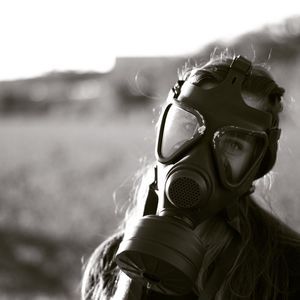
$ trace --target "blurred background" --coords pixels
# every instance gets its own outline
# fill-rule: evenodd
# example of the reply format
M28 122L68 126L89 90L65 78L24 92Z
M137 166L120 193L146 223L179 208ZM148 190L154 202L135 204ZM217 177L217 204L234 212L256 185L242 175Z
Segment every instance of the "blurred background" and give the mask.
M282 119L282 136L277 164L272 177L265 177L258 184L257 195L259 199L268 198L271 202L263 202L288 224L300 231L299 177L300 173L299 111L300 55L300 5L288 0L278 6L270 1L252 1L241 6L238 1L207 4L192 0L180 1L105 1L21 1L0 1L0 259L0 299L79 299L82 267L95 247L115 230L123 216L134 184L136 171L154 160L155 128L163 102L170 88L177 79L177 73L186 62L199 63L207 61L214 50L220 51L226 48L251 60L268 65L276 81L286 89ZM271 188L263 189L265 183Z

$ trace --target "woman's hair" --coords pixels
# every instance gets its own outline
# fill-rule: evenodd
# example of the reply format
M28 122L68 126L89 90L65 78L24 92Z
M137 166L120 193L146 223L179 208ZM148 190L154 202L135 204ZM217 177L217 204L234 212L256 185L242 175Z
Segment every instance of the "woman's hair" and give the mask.
M288 259L300 252L300 241L299 234L295 232L277 218L257 204L253 198L248 195L238 200L239 233L230 225L221 214L206 220L196 228L196 232L206 248L203 263L196 284L196 290L200 291L204 289L208 280L215 261L222 252L229 246L232 241L237 239L239 244L237 257L215 296L214 300L233 300L244 299L251 300L288 299L289 285L289 270L291 263ZM110 299L115 292L118 282L118 275L120 271L115 262L114 257L120 243L125 226L121 226L122 230L114 236L103 243L93 253L85 269L82 285L82 300L99 300ZM278 114L282 109L281 100L284 90L278 86L265 68L261 65L253 64L252 71L245 80L242 86L242 94L254 95L256 100L261 102L260 108L271 113L273 117L273 126L278 126ZM233 58L223 53L219 56L214 55L206 65L187 67L182 71L180 79L188 81L196 85L206 82L218 83L225 79ZM276 157L277 145L273 145L273 148L268 151L265 157L265 164L259 176L266 174L272 168ZM131 210L131 216L135 216L136 207L142 200L137 192ZM125 225L128 220L124 220Z

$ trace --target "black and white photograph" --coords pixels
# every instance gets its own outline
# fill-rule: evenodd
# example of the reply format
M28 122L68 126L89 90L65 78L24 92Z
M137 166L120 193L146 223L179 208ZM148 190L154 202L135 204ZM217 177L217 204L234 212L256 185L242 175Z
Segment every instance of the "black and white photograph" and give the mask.
M291 0L277 1L123 0L26 0L0 0L0 300L300 300L300 2Z

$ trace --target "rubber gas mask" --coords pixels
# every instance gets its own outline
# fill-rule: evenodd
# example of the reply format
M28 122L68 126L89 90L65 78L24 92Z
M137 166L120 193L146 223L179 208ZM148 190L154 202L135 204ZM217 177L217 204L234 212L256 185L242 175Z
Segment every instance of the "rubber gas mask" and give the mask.
M204 248L194 230L202 221L215 215L239 199L249 191L271 144L276 143L279 137L280 130L272 127L272 114L247 106L241 94L241 87L244 80L251 70L251 63L242 57L238 57L232 62L225 80L208 90L180 80L171 91L167 100L167 105L161 117L156 149L157 162L168 170L165 177L161 209L157 210L156 181L151 185L145 208L144 215L135 225L127 229L117 254L117 264L127 275L154 290L163 294L176 295L186 294L192 290L203 260Z

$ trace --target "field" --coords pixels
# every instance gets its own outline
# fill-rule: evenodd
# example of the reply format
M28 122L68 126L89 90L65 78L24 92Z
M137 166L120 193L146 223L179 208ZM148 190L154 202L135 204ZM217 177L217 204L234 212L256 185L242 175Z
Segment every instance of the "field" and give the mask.
M74 119L60 119L48 117L21 118L23 117L2 118L0 122L0 137L1 141L0 164L1 168L0 175L0 229L1 238L0 251L0 291L1 299L7 295L8 299L78 299L79 286L82 264L96 245L114 231L122 215L122 211L115 214L116 207L123 207L130 192L135 171L144 163L146 153L151 158L154 141L154 127L150 118L138 113L133 117L118 117L104 123L100 120Z

